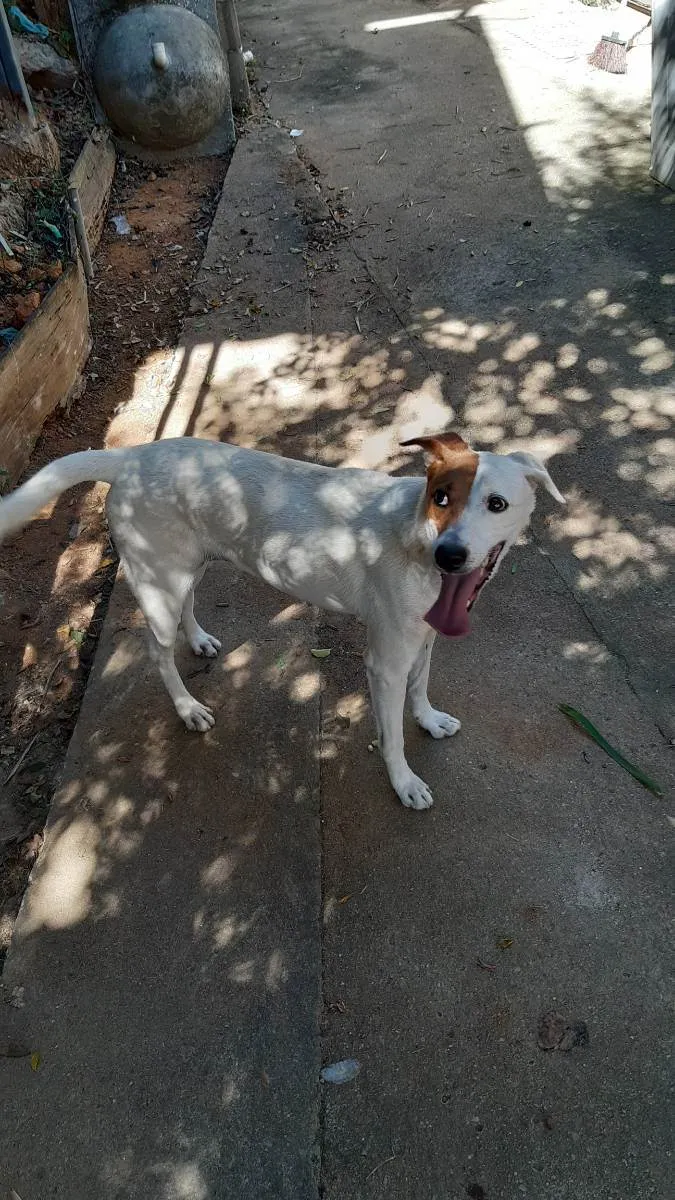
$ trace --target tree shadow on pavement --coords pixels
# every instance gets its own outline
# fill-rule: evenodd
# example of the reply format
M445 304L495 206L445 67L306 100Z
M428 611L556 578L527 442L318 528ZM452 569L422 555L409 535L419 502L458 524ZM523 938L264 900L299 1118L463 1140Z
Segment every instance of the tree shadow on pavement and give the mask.
M438 835L455 816L431 817L425 834L390 800L376 756L362 755L368 713L357 671L359 642L352 625L321 622L255 583L235 579L219 568L206 605L225 644L217 665L180 659L188 685L217 710L217 727L201 739L180 729L150 662L139 668L144 633L129 597L117 588L108 617L106 659L99 658L54 814L49 855L39 864L26 901L17 956L9 963L6 987L24 989L27 1005L12 1012L18 1036L44 1052L44 1072L29 1102L35 1128L52 1131L59 1178L73 1157L72 1128L82 1129L78 1177L102 1200L224 1197L231 1164L247 1162L260 1196L311 1195L315 1125L302 1125L315 1101L318 992L307 994L303 969L317 952L319 791L333 792L332 859L367 870L375 820L385 822L403 879L417 869L420 888ZM387 265L367 238L308 240L302 249L315 317L311 332L283 327L283 295L253 306L228 275L229 317L222 276L205 276L202 294L219 306L186 326L171 392L157 420L158 435L187 433L322 461L418 473L421 465L398 447L403 437L453 426L469 434L477 448L501 451L522 447L541 452L569 502L567 510L537 520L528 560L535 591L538 571L553 570L545 627L531 631L533 661L561 660L566 676L600 703L619 678L606 647L626 662L629 678L661 702L667 558L668 479L673 355L667 343L674 277L661 246L662 197L651 189L637 195L634 174L611 168L617 138L630 146L641 127L641 114L615 132L611 154L599 134L597 181L582 195L570 179L564 205L549 207L540 191L506 238L498 224L468 243L449 238L435 244L433 271L415 273L405 250ZM467 796L458 800L455 835L475 827L482 831L482 862L469 839L458 852L457 880L510 871L542 880L570 822L555 787L573 804L587 769L555 723L534 683L514 700L508 679L475 678L469 650L458 650L458 671L474 707L487 715L462 759ZM488 600L483 664L493 665L521 631L524 601L518 576L502 579ZM402 1019L416 1019L401 982L433 968L400 958L394 931L380 955L393 975L391 1004L400 1003ZM304 1130L307 1149L292 1193L274 1154L280 1130ZM555 615L571 589L598 635L572 644ZM93 1162L86 1144L93 1113L103 1111L116 1156ZM39 1028L30 1022L39 957L40 1008L58 1014L62 987L67 986L68 1021ZM492 768L518 783L505 803L496 777L488 817L471 809ZM318 632L335 656L335 678L327 681L309 654ZM533 778L543 784L540 808L525 812L518 789ZM511 828L524 828L521 867L502 848ZM90 1008L102 1014L100 1059L90 1037ZM444 965L446 950L430 904L430 940ZM24 1090L26 1062L9 1062L9 1085ZM65 1120L56 1101L64 1071L72 1086ZM619 789L622 817L633 821L632 794ZM237 610L237 636L228 642L227 605ZM25 1106L7 1117L17 1144ZM463 954L475 953L465 928L458 929ZM335 816L338 789L345 789L343 816ZM481 1052L488 1035L476 1027L472 1035ZM514 707L508 725L493 714ZM547 984L554 987L556 962L549 962ZM622 737L630 735L625 714L618 716ZM329 916L343 899L332 889ZM360 819L364 792L373 811ZM597 902L584 875L589 909ZM62 1066L50 1077L50 1053ZM589 879L597 866L587 849Z

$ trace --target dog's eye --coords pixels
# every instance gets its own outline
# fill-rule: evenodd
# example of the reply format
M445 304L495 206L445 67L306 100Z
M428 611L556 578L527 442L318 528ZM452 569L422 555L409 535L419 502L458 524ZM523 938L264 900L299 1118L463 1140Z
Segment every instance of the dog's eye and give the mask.
M437 489L433 495L433 502L438 507L447 507L449 503L449 499L447 493L442 489Z
M487 506L490 512L495 513L502 513L507 510L509 506L507 501L501 496L497 494L492 494L488 497Z

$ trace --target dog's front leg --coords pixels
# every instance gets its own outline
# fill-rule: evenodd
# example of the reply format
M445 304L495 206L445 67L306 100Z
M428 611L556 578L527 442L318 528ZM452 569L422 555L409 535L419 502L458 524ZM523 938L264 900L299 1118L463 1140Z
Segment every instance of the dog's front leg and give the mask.
M427 692L431 658L435 637L434 631L430 629L408 675L408 692L414 717L418 724L435 738L441 738L454 735L461 727L460 721L447 713L434 709L429 701Z
M427 784L412 772L404 756L403 717L407 680L412 658L416 657L417 647L413 646L410 654L393 636L385 641L379 631L369 630L369 643L366 655L366 663L371 697L378 734L379 747L387 769L391 783L403 805L419 810L429 808L434 801Z

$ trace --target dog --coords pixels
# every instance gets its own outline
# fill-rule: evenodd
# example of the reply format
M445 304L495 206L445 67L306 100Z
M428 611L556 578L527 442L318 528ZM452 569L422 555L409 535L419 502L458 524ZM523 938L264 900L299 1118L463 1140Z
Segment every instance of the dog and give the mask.
M75 453L48 465L0 503L0 542L66 489L89 480L110 483L106 507L110 530L128 581L149 627L151 653L177 712L189 730L204 732L214 724L213 713L188 692L174 662L174 645L180 624L195 655L213 657L222 644L199 625L194 616L194 590L211 561L226 560L299 600L330 610L357 615L367 626L366 666L379 746L393 788L404 806L422 811L433 804L430 788L410 769L404 754L403 713L407 693L416 722L434 738L453 736L461 726L457 719L432 707L426 694L435 633L457 638L470 632L469 615L483 587L494 577L508 551L528 523L535 506L535 485L542 484L558 503L566 502L543 464L531 454L476 452L456 433L448 432L401 443L423 449L427 462L426 477L397 477L374 471L328 467L225 444L190 438L167 439L130 448Z

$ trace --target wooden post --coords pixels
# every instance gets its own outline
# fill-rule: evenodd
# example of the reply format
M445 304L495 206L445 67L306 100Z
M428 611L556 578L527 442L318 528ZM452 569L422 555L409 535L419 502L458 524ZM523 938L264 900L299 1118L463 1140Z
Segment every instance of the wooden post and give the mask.
M32 130L37 128L37 121L26 85L5 11L4 5L0 4L0 95L11 97L14 101L18 100L26 110Z
M222 40L227 51L232 107L239 114L246 114L250 109L250 89L244 59L238 20L234 0L217 0L218 21Z
M675 0L653 0L652 7L652 119L651 142L651 174L660 183L675 190Z
M86 281L91 282L93 278L93 269L79 193L76 186L68 185L68 199L74 222L77 244L82 260Z

